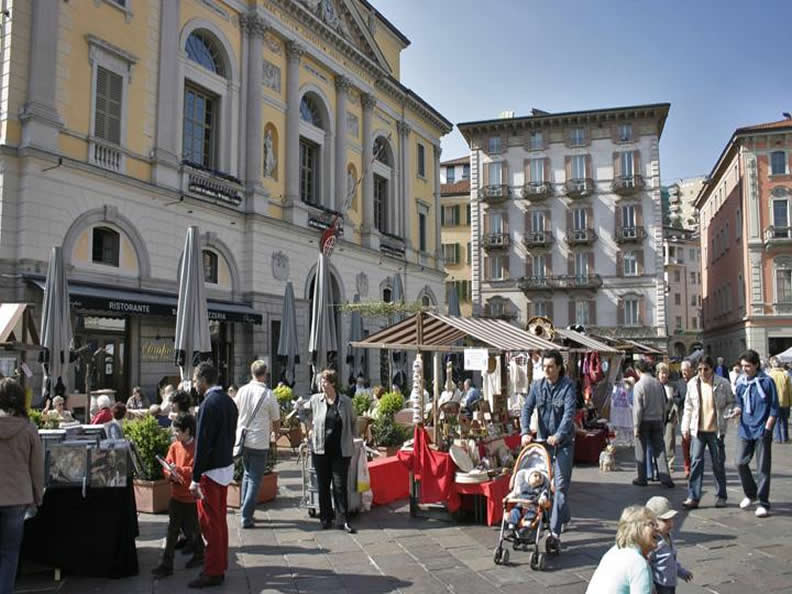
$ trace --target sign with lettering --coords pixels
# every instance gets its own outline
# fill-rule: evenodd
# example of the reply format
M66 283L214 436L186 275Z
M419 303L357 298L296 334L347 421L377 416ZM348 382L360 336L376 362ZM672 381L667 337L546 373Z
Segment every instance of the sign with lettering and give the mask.
M486 348L466 348L464 351L464 369L467 371L486 371L488 368L488 352Z
M141 346L141 360L147 362L168 362L172 363L175 359L174 344L173 339L144 339Z

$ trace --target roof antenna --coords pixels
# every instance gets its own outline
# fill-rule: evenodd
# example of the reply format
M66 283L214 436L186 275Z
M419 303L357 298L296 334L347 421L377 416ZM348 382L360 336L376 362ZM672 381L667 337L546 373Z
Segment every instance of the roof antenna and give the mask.
M46 168L41 170L42 173L45 172L55 169L59 167L63 164L63 160L62 157L58 157L58 160L56 165Z

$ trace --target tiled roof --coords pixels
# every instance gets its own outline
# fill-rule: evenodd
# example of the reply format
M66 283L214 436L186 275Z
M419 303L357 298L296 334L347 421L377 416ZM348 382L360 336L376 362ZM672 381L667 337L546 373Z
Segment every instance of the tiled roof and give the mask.
M785 119L773 122L765 123L743 127L737 129L736 133L748 132L760 130L792 128L792 119Z
M465 156L450 160L441 162L439 166L445 166L465 164L469 164L470 160L469 154Z
M470 192L470 183L469 179L460 180L460 181L448 184L441 184L440 188L441 194L445 195L454 194L466 194Z

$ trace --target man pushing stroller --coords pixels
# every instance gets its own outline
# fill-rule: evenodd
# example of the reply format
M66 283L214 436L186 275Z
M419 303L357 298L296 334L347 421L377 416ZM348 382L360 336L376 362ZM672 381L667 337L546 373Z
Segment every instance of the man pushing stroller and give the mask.
M554 494L550 522L550 534L547 540L547 550L560 551L560 536L563 526L569 522L571 517L567 501L567 494L571 478L574 455L574 443L575 433L574 418L577 400L576 390L572 381L565 375L561 353L556 350L548 350L543 355L542 363L545 377L533 382L521 414L521 430L523 446L531 442L530 421L534 409L538 409L538 438L546 441L553 458L553 478Z

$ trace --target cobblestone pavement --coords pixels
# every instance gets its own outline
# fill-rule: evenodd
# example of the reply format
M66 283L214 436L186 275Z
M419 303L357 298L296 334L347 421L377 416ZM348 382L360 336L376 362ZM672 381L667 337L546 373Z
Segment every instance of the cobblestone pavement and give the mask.
M409 517L406 501L361 514L355 523L358 534L319 530L318 520L309 519L305 511L296 507L302 485L295 457L279 463L280 489L278 499L256 511L257 529L240 531L238 516L229 514L231 546L229 568L222 592L340 592L478 593L496 590L562 593L582 593L602 554L612 545L617 517L626 505L643 502L655 493L669 496L678 510L686 494L683 477L676 471L677 488L670 490L655 486L639 488L629 484L635 473L627 451L621 452L622 463L616 472L604 474L594 467L575 467L570 494L573 517L571 528L563 537L563 555L550 560L544 573L530 570L527 552L512 551L508 566L495 566L491 557L498 535L496 528ZM679 594L708 593L792 592L792 445L773 445L772 517L762 520L736 507L742 495L733 462L727 463L729 508L715 510L711 473L705 474L705 491L700 509L677 516L676 537L680 560L695 573L694 583L679 585ZM141 534L137 542L141 571L137 577L114 581L68 577L56 584L51 581L52 573L25 575L18 584L20 592L58 591L63 593L116 592L176 593L187 591L186 584L197 572L178 568L172 577L155 582L149 572L156 565L168 517L141 514L139 518ZM734 460L734 435L727 437L730 462Z

